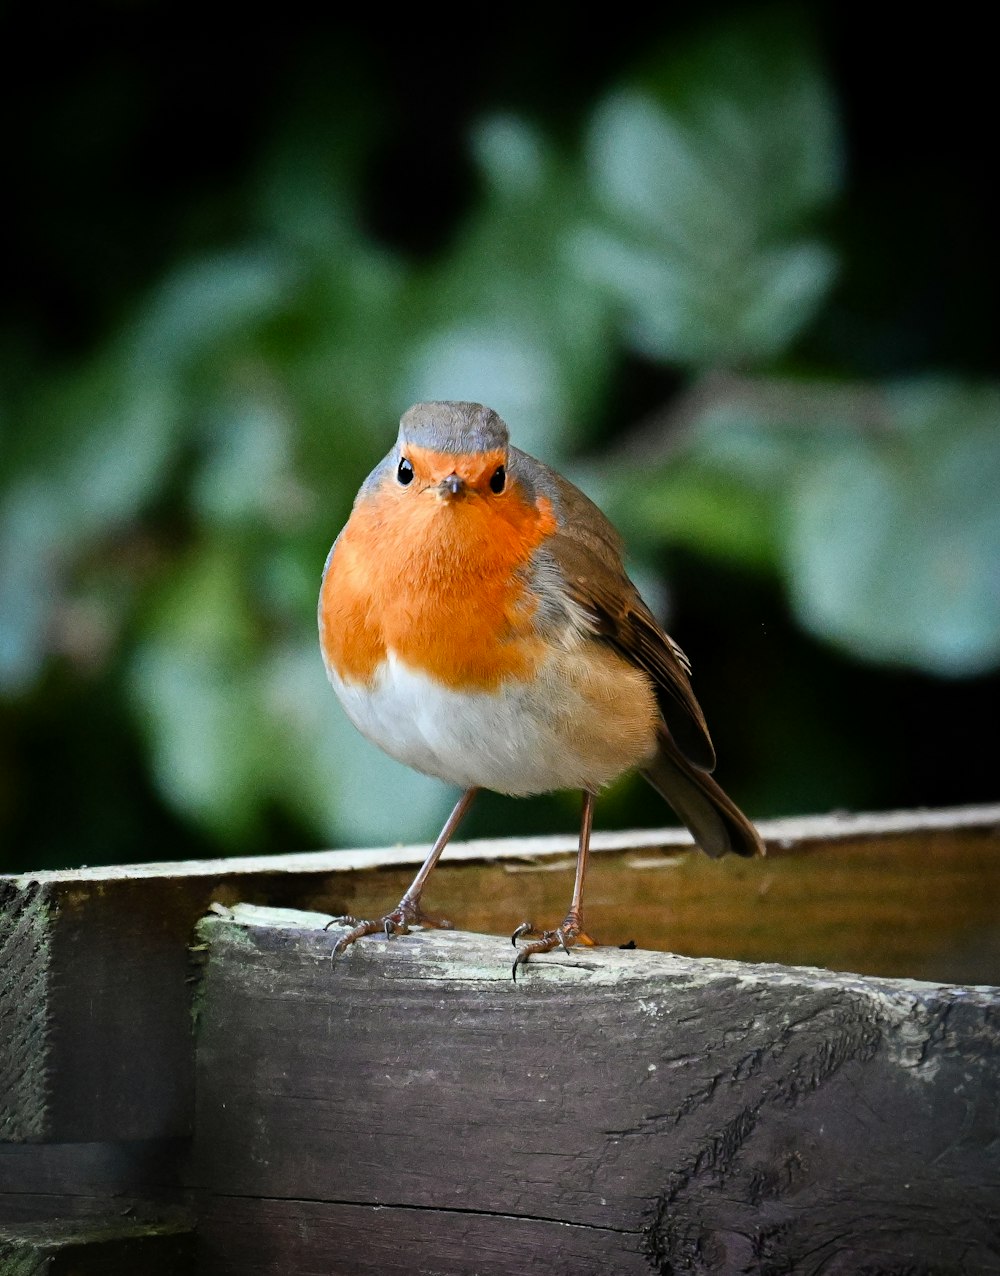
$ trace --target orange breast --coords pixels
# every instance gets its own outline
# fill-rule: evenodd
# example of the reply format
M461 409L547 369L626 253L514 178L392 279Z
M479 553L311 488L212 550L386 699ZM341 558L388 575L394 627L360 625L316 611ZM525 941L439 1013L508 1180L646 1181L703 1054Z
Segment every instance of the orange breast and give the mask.
M323 581L320 604L321 641L327 662L346 681L368 683L390 649L409 666L456 688L492 690L508 677L527 677L545 655L545 645L532 625L538 602L528 587L524 570L540 543L557 529L549 500L532 503L514 486L497 499L473 492L453 500L441 500L431 492L410 491L390 481L356 507L334 550Z

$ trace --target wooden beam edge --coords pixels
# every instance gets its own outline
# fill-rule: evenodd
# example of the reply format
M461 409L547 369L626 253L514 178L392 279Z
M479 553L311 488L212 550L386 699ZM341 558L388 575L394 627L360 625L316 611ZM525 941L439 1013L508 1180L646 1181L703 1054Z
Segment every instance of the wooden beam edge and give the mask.
M0 880L0 1064L0 1140L31 1140L47 1136L50 1117L48 1103L49 1087L47 1042L49 1030L49 990L51 959L51 889L45 884L32 882L20 890Z
M192 1232L195 1220L186 1212L175 1211L168 1217L137 1211L138 1217L125 1217L119 1212L76 1218L61 1218L27 1223L7 1224L0 1223L0 1243L16 1243L56 1249L71 1245L103 1243L112 1240L182 1235Z
M170 861L0 875L0 887L6 882L21 890L36 882L68 886L117 880L184 878L233 878L245 875L308 873L327 874L420 864L428 853L428 843L378 848L358 848L204 860ZM958 807L858 813L837 812L821 815L792 817L756 822L770 855L784 856L846 842L896 840L916 836L951 835L958 832L996 834L1000 842L1000 803ZM576 854L576 833L522 838L478 839L450 844L444 864L540 859ZM684 828L594 833L591 849L598 853L653 851L683 852L693 849L692 839Z
M79 1218L60 1218L28 1223L0 1224L0 1272L48 1272L52 1263L58 1264L58 1271L107 1274L138 1270L132 1265L140 1261L157 1273L178 1271L176 1263L183 1262L185 1271L194 1259L195 1222L192 1215L175 1212L169 1216L145 1215L137 1209L137 1217L123 1217L122 1212Z
M665 992L676 978L710 984L721 981L854 991L911 1009L914 1002L958 1002L1000 1010L1000 987L976 984L963 985L895 977L868 976L813 967L693 957L642 949L623 950L611 947L575 948L566 953L559 950L532 959L515 984L511 976L513 950L509 940L473 932L425 930L394 939L359 942L344 954L334 957L333 948L347 928L335 924L326 929L331 917L322 913L239 904L229 909L219 905L195 926L199 949L204 945L210 962L214 950L251 953L258 948L294 948L300 953L331 964L332 989L338 974L374 974L383 982L402 978L499 984L520 991L537 984L582 983L595 986L662 983Z

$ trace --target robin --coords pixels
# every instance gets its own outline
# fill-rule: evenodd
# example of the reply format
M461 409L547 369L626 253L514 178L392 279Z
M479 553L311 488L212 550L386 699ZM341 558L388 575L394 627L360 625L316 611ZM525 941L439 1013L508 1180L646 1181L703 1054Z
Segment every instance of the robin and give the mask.
M510 444L507 426L492 409L472 402L423 402L403 414L396 444L365 481L325 564L318 614L322 653L333 688L357 730L398 761L464 790L416 877L396 907L378 919L337 918L353 928L335 946L339 953L368 933L405 934L412 925L449 926L424 914L421 903L426 880L481 788L518 796L571 788L582 790L583 806L575 881L569 911L559 927L539 932L527 921L515 928L513 976L533 955L593 942L583 929L583 898L595 794L635 767L673 809L709 856L763 854L759 833L710 775L717 759L704 716L692 690L688 658L660 626L623 569L621 537L595 504L560 474Z

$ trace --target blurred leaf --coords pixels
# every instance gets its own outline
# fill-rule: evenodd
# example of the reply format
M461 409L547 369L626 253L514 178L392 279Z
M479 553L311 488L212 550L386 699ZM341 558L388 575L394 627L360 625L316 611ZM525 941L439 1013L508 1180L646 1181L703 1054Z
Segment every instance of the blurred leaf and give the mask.
M103 532L135 516L156 490L182 441L177 428L180 404L172 386L145 381L126 375L116 384L104 384L100 402L101 385L86 388L86 398L70 394L62 406L67 418L73 419L75 440L68 429L58 435L64 450L51 475L64 508L64 529L78 547L82 538Z
M171 273L152 298L132 331L127 359L133 374L161 377L176 375L191 360L203 359L207 349L215 349L260 325L265 316L275 311L289 291L293 278L291 261L273 252L236 251L185 263Z
M635 545L679 544L756 569L769 568L785 576L794 610L805 628L867 660L902 664L944 675L972 675L996 667L1000 658L1000 390L925 379L882 387L714 376L690 397L688 431L663 461L638 468L620 464L604 477L605 504Z
M58 513L58 497L51 487L40 480L22 482L9 494L0 514L0 689L11 696L25 690L40 673L44 657L46 633L59 569L59 547L61 523Z
M643 355L695 364L772 358L785 349L815 313L834 276L833 252L811 233L812 220L838 189L840 163L836 116L808 40L795 23L758 21L718 33L675 57L666 68L640 85L611 95L594 113L587 145L593 199L599 211L578 226L568 243L578 272L599 285L621 308L625 340Z
M767 233L780 233L798 224L803 214L819 210L839 191L842 163L837 108L819 60L813 26L800 12L785 8L759 8L713 26L682 48L659 49L651 56L637 82L692 135L707 144L706 171L723 188L745 187L750 195L757 227Z
M420 317L398 397L403 406L421 399L470 399L490 404L508 421L518 447L550 458L568 450L603 393L610 369L606 306L596 290L567 267L563 243L579 202L582 176L543 135L523 121L503 115L484 120L472 139L485 182L484 198L448 260L426 274L412 311Z
M247 837L258 824L267 789L262 783L277 741L268 717L261 711L258 665L260 657L248 595L238 556L222 544L199 551L167 582L143 626L145 632L131 661L129 690L150 742L154 774L161 790L173 806L210 827L221 840L232 841Z
M765 492L719 468L713 468L694 461L679 462L660 474L636 473L631 483L617 483L607 508L633 548L640 548L664 541L689 547L755 568L773 568L780 557L776 513Z
M51 387L41 407L46 427L25 451L0 504L0 686L10 693L24 692L43 670L55 610L66 593L69 567L98 539L135 517L156 490L178 446L174 400L156 384L123 383L114 377L109 361L97 363L76 381Z
M346 512L362 477L391 442L402 409L396 385L408 354L408 324L412 311L412 267L371 241L360 228L357 201L344 174L329 170L339 139L308 137L290 137L269 156L260 183L258 216L269 238L280 240L295 263L295 290L257 332L252 358L244 367L234 369L228 390L238 414L254 399L266 399L266 410L287 421L293 442L293 486L315 511Z
M804 626L868 659L901 663L946 675L971 675L997 666L1000 656L1000 392L975 393L962 386L906 386L895 396L900 428L888 437L866 435L843 439L835 448L822 449L801 471L792 494L788 535L788 573L792 602Z
M232 404L230 412L220 412L206 431L208 453L193 483L191 495L194 506L206 519L223 524L238 524L263 517L273 520L280 517L282 500L292 482L290 473L291 457L290 423L263 398L250 399L241 405Z

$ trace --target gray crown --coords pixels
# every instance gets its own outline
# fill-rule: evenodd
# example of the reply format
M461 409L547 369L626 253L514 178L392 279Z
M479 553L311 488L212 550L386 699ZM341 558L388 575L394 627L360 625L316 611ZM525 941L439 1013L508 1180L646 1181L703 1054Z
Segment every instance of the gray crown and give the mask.
M505 450L509 443L508 427L495 411L479 403L456 401L432 401L419 403L408 409L401 418L398 443L406 443L444 453L456 453Z

